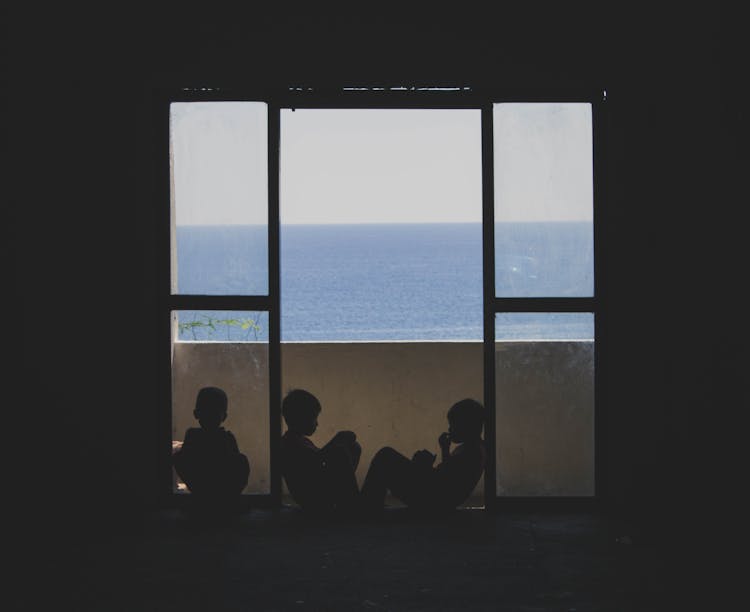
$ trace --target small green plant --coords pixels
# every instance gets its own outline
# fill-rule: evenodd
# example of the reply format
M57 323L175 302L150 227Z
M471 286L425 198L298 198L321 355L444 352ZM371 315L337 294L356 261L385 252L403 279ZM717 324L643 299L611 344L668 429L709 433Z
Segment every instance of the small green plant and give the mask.
M199 340L198 333L202 336L204 334L213 339L218 334L224 329L226 333L226 340L231 340L231 332L232 328L236 328L245 332L244 337L240 338L242 340L248 340L252 332L254 340L258 340L258 334L262 329L259 323L260 313L254 313L253 317L231 318L217 318L201 313L195 315L192 321L179 323L178 327L180 338L184 334L191 334L193 340Z

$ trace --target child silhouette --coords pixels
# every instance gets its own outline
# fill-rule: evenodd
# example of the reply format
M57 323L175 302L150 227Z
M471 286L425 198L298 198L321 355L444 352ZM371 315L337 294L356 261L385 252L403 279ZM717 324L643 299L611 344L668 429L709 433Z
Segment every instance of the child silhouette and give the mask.
M291 496L307 512L321 514L335 512L346 513L354 509L359 493L355 473L361 454L361 448L352 431L340 431L322 448L318 448L309 438L317 429L321 405L315 396L303 389L294 389L287 394L282 403L282 414L288 428L281 439L282 472Z
M229 504L238 499L249 478L250 467L246 456L240 453L234 435L221 426L227 417L228 407L227 395L222 389L215 387L204 387L197 393L196 404L193 414L201 426L187 429L182 445L173 453L173 464L177 473L187 486L191 493L205 502L218 507Z
M441 511L455 508L467 499L479 481L486 462L486 453L481 436L484 419L484 407L473 399L464 399L453 405L447 415L449 430L439 436L438 442L441 452L441 460L438 466L433 467L436 456L427 450L416 451L411 460L390 447L384 447L374 456L362 487L360 499L362 508L365 512L377 513L382 511L387 491L410 507L424 511ZM451 452L451 444L457 447Z

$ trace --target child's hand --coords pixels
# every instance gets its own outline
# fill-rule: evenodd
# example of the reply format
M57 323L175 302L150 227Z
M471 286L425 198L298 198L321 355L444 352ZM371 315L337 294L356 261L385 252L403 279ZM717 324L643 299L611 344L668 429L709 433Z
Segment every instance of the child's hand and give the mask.
M439 437L438 441L440 448L443 452L448 452L451 444L451 440L450 433L444 431Z
M419 465L423 465L427 467L431 467L437 457L432 453L426 450L419 450L414 454L412 459L415 464Z
M172 443L172 452L174 453L182 449L183 443L182 441L173 440Z

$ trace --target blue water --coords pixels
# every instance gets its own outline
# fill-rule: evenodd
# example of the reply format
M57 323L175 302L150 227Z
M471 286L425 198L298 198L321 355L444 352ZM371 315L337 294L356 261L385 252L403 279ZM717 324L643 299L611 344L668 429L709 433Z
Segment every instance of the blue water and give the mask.
M282 341L373 340L482 340L482 224L387 224L282 226L281 236ZM496 225L496 295L510 297L591 296L593 289L591 223L509 223ZM255 226L183 226L177 228L178 284L179 293L218 295L263 295L268 292L267 263L267 228ZM180 340L267 340L268 313L189 312L180 312ZM593 338L593 318L585 314L543 314L499 315L496 330L497 339Z

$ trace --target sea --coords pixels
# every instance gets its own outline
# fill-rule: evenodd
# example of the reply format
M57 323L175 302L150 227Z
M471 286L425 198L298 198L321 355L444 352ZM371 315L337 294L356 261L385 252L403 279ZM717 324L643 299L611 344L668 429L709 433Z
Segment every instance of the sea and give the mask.
M430 224L281 225L280 238L281 292L281 341L480 341L483 334L482 225L478 223ZM497 223L495 227L495 253L496 297L590 297L593 293L593 235L591 222ZM177 226L176 231L177 292L181 294L228 295L268 295L267 227L246 225L216 226ZM268 312L182 311L175 313L179 341L268 341ZM593 339L594 325L592 313L499 313L496 317L497 340Z

